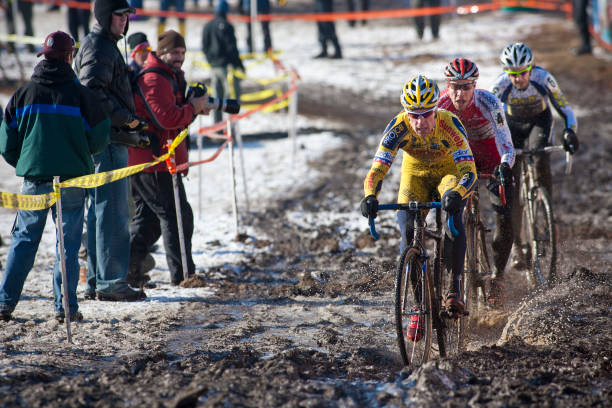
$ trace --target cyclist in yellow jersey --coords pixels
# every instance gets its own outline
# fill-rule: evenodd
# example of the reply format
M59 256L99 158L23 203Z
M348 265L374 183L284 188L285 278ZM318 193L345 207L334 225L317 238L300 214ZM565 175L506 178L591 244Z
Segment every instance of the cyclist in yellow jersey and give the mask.
M439 97L439 90L435 82L419 74L405 84L402 91L401 102L404 109L389 124L383 133L383 137L364 182L364 197L361 202L361 212L366 217L376 218L378 207L377 196L381 189L382 183L396 156L400 149L404 150L400 185L398 196L398 203L407 203L411 201L431 202L438 196L442 197L442 208L447 214L453 216L454 224L460 234L451 241L447 236L444 245L451 245L450 264L454 281L453 289L448 293L446 306L461 312L465 308L460 296L460 281L463 270L466 242L461 213L467 198L472 192L476 182L476 170L472 152L468 144L465 131L460 121L454 114L436 107ZM399 210L397 216L402 238L401 250L412 241L413 231L413 217L408 211Z

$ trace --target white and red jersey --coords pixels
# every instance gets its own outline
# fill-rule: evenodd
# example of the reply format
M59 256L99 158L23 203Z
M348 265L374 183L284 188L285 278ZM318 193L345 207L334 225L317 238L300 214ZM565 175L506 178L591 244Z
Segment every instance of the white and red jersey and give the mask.
M468 107L460 112L455 108L448 94L448 90L443 91L437 106L442 109L448 110L458 116L466 130L469 144L474 156L478 172L491 174L496 166L502 162L506 162L511 168L515 160L515 153L510 132L508 128L502 103L494 94L482 89L475 89L472 100Z

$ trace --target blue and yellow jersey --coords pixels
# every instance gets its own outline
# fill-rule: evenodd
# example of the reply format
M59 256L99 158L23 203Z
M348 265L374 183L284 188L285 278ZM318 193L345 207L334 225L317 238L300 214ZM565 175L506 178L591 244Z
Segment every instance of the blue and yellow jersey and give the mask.
M403 203L414 200L428 201L433 189L437 187L440 195L449 189L456 191L464 198L468 197L473 190L477 178L473 154L468 144L465 129L458 118L447 110L438 109L436 113L434 131L426 137L419 136L412 128L406 112L401 112L392 120L384 131L382 139L364 183L365 196L379 193L382 183L400 148L404 153L398 202ZM431 181L423 184L423 180ZM425 189L429 191L418 191Z

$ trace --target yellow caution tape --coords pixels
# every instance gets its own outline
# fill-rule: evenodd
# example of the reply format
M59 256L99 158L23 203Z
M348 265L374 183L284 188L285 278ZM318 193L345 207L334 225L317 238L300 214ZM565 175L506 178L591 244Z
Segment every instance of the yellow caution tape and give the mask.
M15 209L30 210L42 210L51 207L56 201L56 197L55 193L51 193L40 195L25 195L12 193L0 192L0 207Z
M92 188L101 186L132 175L166 160L173 153L176 148L188 135L188 129L185 129L175 138L169 148L167 153L163 155L151 162L114 170L88 175L78 177L62 182L55 186L62 188L72 187L85 188ZM41 195L25 195L12 193L0 192L0 207L24 210L42 210L50 207L56 202L59 192L50 193Z
M251 93L242 94L240 100L241 98L241 102L251 102L269 98L274 97L278 97L282 95L282 92L278 89L268 89L260 91Z
M279 110L284 108L288 106L289 104L288 98L284 100L280 101L277 103L269 106L261 110L261 112L265 112L267 113ZM245 110L249 110L254 109L262 105L263 104L241 104L241 107L245 109Z

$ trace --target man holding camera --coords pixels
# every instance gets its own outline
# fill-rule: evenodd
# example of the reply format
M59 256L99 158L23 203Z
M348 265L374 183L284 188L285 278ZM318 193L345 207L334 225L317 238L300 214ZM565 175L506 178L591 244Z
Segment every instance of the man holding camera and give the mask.
M208 95L186 98L186 82L181 68L185 58L186 47L184 38L175 30L168 30L159 35L157 52L149 52L144 70L140 72L134 92L135 103L137 114L145 118L149 125L148 134L151 144L149 148L129 148L129 165L133 165L150 162L166 152L168 143L193 121L198 114L208 114L210 110L207 104ZM141 284L143 279L142 262L152 246L161 235L163 239L172 285L178 285L183 279L179 233L173 191L172 175L165 163L161 163L131 177L131 185L135 208L135 213L130 225L131 237L130 241L131 257L128 281L133 284ZM180 172L177 177L187 261L188 276L196 273L191 251L191 239L193 231L193 212L188 202ZM175 150L176 166L188 162L188 150L187 141L183 141Z

